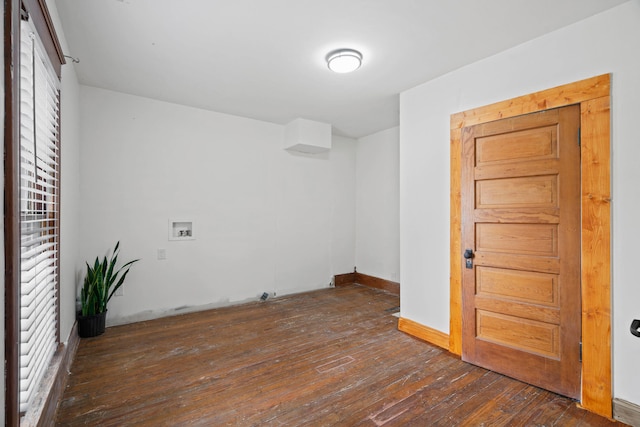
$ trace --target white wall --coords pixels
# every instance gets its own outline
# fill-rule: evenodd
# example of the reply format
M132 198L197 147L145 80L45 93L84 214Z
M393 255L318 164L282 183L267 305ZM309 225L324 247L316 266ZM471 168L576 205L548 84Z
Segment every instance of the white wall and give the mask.
M265 291L280 294L328 287L332 275L351 271L354 262L355 152L352 139L334 137L332 151L314 156L291 154L283 149L284 126L81 86L81 129L82 255L89 260L103 254L120 240L122 260L142 258L132 269L124 288L124 297L114 297L109 308L108 323L113 324L170 314L177 309L220 305L257 298ZM168 241L168 219L194 220L194 241ZM157 249L166 249L167 260L157 260Z
M359 272L369 275L397 282L400 280L400 263L399 196L399 128L395 127L359 139L357 143L356 162L356 265Z
M63 65L61 99L61 218L60 293L60 335L63 342L67 341L75 320L76 292L79 279L78 275L85 265L79 256L80 234L80 163L79 154L80 150L79 127L79 85L73 68L69 65Z
M60 135L61 143L61 199L60 274L60 333L61 341L66 342L69 336L75 320L75 304L78 275L84 265L79 256L80 230L80 179L79 98L80 88L74 68L70 62L62 66L60 119L61 123ZM69 50L54 1L48 0L47 5L64 53L68 54Z
M466 67L407 91L401 94L401 133L400 137L402 316L448 333L449 311L449 117L453 113L606 73L612 73L612 136L613 310L614 396L640 405L640 373L637 369L637 356L640 352L640 340L628 332L632 319L640 317L640 290L635 269L635 249L640 238L640 228L637 224L637 212L640 207L640 191L636 188L640 178L640 146L637 142L637 118L640 114L640 21L640 1L633 0L618 7Z

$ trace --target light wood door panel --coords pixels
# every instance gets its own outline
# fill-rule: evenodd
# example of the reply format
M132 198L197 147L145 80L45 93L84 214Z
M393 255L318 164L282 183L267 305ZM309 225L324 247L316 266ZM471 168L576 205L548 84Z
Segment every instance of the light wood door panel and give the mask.
M530 271L512 270L487 267L476 267L476 295L480 296L484 295L493 296L516 301L531 302L552 307L558 308L559 303L558 292L558 275L554 274L538 273Z
M476 252L474 259L474 265L476 268L480 266L495 266L508 265L510 269L518 270L544 272L548 273L557 274L560 267L560 263L558 257L534 257L523 255L506 254L485 252Z
M580 233L580 189L578 132L581 111L577 105L558 109L467 127L462 130L462 249L472 249L474 253L472 268L462 268L463 325L462 358L467 361L573 398L580 396Z
M477 338L490 343L494 343L525 352L537 354L550 358L559 359L559 325L525 318L521 315L514 316L492 311L477 309L476 314L476 320Z
M484 137L476 142L476 165L481 166L492 163L506 162L528 160L538 160L548 158L557 158L557 129L555 126L539 127L538 128L511 132ZM504 144L514 145L513 150L505 151Z
M499 253L521 254L554 257L558 255L558 224L517 224L485 223L476 223L476 252L484 251L488 252Z
M514 178L492 179L487 179L476 182L476 208L480 209L497 208L508 206L513 208L528 207L557 207L557 176L551 175Z

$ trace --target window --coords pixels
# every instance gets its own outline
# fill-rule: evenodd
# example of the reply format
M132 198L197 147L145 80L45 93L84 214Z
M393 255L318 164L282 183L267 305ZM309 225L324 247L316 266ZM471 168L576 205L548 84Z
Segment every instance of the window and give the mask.
M23 19L21 23L20 50L20 268L20 397L20 412L25 412L47 369L58 345L58 300L59 192L59 81L32 23Z

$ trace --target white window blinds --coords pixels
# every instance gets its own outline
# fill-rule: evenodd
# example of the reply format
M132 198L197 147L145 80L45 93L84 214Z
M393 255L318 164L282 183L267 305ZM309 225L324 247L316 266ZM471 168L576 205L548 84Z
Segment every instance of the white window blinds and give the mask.
M20 73L20 160L21 214L20 218L21 240L20 377L20 411L25 412L45 373L57 348L58 340L57 326L58 318L57 312L59 217L59 145L58 141L59 119L59 81L32 25L27 21L21 22Z

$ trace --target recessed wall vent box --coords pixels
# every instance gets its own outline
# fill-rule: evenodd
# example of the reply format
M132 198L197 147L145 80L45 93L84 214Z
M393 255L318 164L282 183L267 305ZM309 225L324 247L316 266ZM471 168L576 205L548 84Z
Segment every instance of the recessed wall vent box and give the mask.
M169 220L169 240L195 240L193 225L193 221L187 220Z
M284 147L286 150L310 154L315 154L325 152L331 149L331 125L324 123L298 118L285 125L285 143Z

